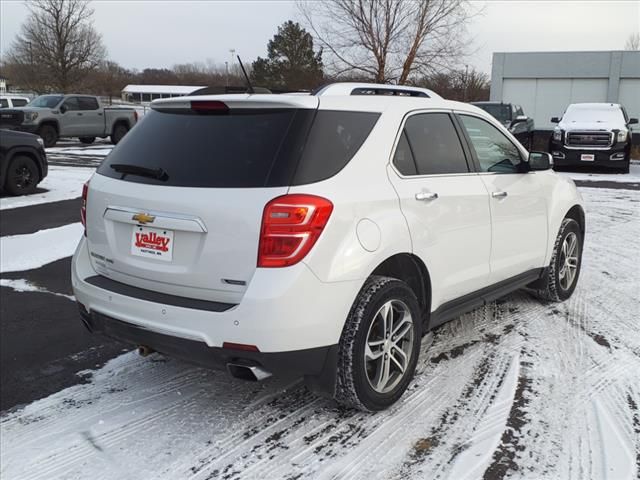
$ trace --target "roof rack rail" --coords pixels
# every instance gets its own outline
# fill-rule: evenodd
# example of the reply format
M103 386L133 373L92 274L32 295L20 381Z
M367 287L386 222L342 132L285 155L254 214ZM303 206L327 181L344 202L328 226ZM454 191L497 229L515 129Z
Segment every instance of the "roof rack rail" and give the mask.
M421 97L424 98L443 98L434 92L428 89L408 86L368 83L341 82L326 85L313 92L312 95L323 96L327 95L360 96L374 95L389 96Z

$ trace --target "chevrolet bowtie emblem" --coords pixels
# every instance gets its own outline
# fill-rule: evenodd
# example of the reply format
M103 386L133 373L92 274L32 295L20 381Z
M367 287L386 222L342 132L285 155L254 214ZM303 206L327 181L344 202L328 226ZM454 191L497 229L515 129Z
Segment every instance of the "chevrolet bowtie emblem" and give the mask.
M132 216L132 220L134 220L141 224L153 223L155 219L155 216L144 213L139 213Z

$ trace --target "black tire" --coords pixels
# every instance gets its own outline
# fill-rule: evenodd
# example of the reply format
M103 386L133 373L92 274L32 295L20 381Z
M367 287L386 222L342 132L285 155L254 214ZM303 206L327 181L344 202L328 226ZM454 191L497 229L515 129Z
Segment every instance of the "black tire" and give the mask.
M36 187L40 180L40 176L38 168L34 160L26 156L18 156L13 158L6 172L5 188L8 193L14 196L31 194L35 191Z
M129 129L125 124L121 123L115 125L113 129L112 133L110 137L111 142L115 145L118 144L127 133Z
M87 145L91 144L95 142L96 137L79 137L80 142Z
M553 253L543 287L537 290L536 293L541 299L554 302L563 301L569 298L575 289L579 278L582 262L583 239L579 224L573 219L569 218L565 218L562 223L554 245ZM576 248L577 266L576 264L575 275L570 284L566 285L565 279L561 276L565 262L565 255L563 252L564 241L574 234L577 242Z
M49 148L55 146L58 140L58 133L56 129L53 125L46 124L40 127L38 131L38 134L43 140L45 147Z
M336 389L334 397L337 402L345 406L367 411L376 411L385 409L397 401L405 391L414 374L420 349L422 322L418 301L414 293L406 283L390 277L372 276L367 281L359 293L352 307L344 327L339 344ZM389 391L383 392L375 390L369 377L371 364L365 361L365 346L373 328L379 326L382 318L378 314L382 307L392 301L404 307L411 316L411 323L412 334L410 338L403 335L402 345L394 347L404 350L411 349L406 361L404 372L389 360L388 364L393 366L395 380L389 386ZM380 356L380 365L389 356L394 357L395 348L391 348L390 337L387 331L385 344L380 346L380 350L375 353L388 352ZM387 345L392 349L386 351ZM396 311L392 308L392 316Z

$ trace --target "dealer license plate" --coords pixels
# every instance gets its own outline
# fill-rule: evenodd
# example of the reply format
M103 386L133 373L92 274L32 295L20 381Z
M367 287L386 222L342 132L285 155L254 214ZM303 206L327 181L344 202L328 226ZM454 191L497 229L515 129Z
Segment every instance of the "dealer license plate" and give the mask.
M595 161L595 155L593 154L582 154L581 157L581 161Z
M154 228L142 226L135 226L133 230L131 248L131 253L134 255L149 258L153 258L165 261L171 261L172 257L174 238L174 232L171 230Z

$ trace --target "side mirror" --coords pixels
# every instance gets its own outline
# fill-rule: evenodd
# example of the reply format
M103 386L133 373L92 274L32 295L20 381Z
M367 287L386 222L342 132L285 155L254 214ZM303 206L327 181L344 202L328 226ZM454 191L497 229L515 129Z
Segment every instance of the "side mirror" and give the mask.
M530 170L533 171L547 170L552 168L553 162L552 155L548 153L544 152L532 152L529 154L528 161Z
M59 109L62 114L66 113L66 112L68 109L68 107L64 104L60 106Z
M552 122L550 123L558 123L560 122L560 118L556 117L552 117L550 121Z
M627 123L630 125L634 124L638 124L639 123L638 118L630 118L629 122Z

